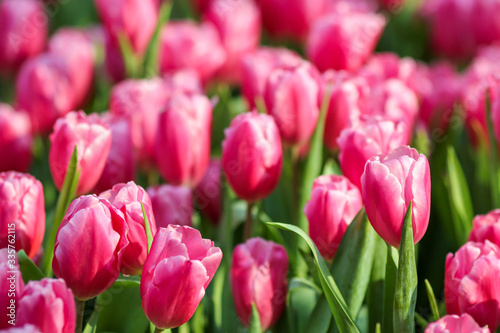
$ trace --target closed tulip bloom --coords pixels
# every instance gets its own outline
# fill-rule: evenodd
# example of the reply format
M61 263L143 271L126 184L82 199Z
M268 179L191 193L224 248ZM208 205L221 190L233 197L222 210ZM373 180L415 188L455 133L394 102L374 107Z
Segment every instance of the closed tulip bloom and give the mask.
M435 322L429 324L425 330L425 333L486 333L490 333L490 330L486 327L480 327L469 314L464 314L460 316L456 315L447 315L443 317Z
M276 323L284 309L286 304L287 284L288 258L286 251L284 247L271 241L267 241L261 238L251 238L246 243L236 246L233 253L230 275L231 288L237 313L242 323L248 327L250 323L252 308L252 303L254 303L259 314L263 332L271 327Z
M253 202L260 200L270 195L279 182L282 168L282 156L281 141L276 124L270 116L253 111L241 114L234 118L229 128L225 129L225 139L222 144L222 164L227 181L238 196L246 201Z
M136 275L140 274L147 256L148 245L141 202L143 206L149 223L152 236L156 235L156 227L155 216L153 213L153 206L150 198L147 192L140 186L138 186L132 181L127 183L121 183L117 184L111 189L100 194L99 197L107 199L114 207L122 212L128 228L127 238L129 245L123 249L121 268L121 272L126 275Z
M473 222L473 226L471 232L469 236L469 241L476 242L483 242L488 240L500 247L500 209L496 209L484 215L478 215L474 217Z
M321 77L315 68L310 64L304 61L300 65L290 68L276 68L270 74L267 83L265 93L265 101L268 113L273 116L279 129L282 138L285 143L291 145L302 145L307 142L315 130L319 114L319 100Z
M407 130L405 124L401 122L395 122L377 117L361 117L360 122L342 131L338 140L338 144L340 148L339 161L343 173L356 187L361 188L361 176L363 173L366 161L372 157L381 154L386 155L393 150L400 146L408 143L408 139Z
M460 315L466 313L473 317L476 322L481 326L487 325L492 332L496 331L500 324L500 288L497 282L500 271L500 249L494 244L487 240L483 243L479 243L469 242L462 246L454 255L449 253L446 259L445 274L445 289L444 293L447 313Z
M0 319L0 329L7 329L13 326L8 322L12 320L16 321L17 316L16 312L17 310L17 305L24 285L18 264L16 250L4 248L0 249L0 305L5 313ZM11 306L12 302L14 302L15 306Z
M75 330L76 314L75 303L72 291L67 286L64 280L45 278L39 281L30 281L24 288L20 296L18 307L18 312L17 325L32 324L38 328L43 333L73 333Z
M203 94L204 90L198 74L195 70L191 69L184 69L173 72L165 73L162 78L163 78L165 84L169 90L170 94L177 91L182 92L198 93Z
M408 146L401 146L388 155L372 157L366 164L361 180L362 186L362 194L367 216L375 230L386 242L399 249L404 218L411 200L413 204L412 211L413 237L415 245L423 237L427 229L430 215L430 193L431 185L429 164L427 158Z
M206 96L199 94L174 93L165 106L164 110L159 117L155 146L156 160L161 176L170 183L177 185L187 185L194 188L203 176L209 163L210 157L212 114L212 105Z
M86 115L82 110L77 112L72 112L57 121L54 127L54 131L50 136L51 146L49 154L49 160L51 172L55 184L59 190L62 188L68 165L75 146L77 146L78 152L78 157L77 168L80 172L80 177L76 191L76 195L84 194L92 190L99 180L104 169L111 146L112 139L110 130L106 127L97 114Z
M196 202L203 215L216 226L219 222L222 214L222 193L221 170L222 167L220 159L212 159L205 174L200 182L195 189L194 192L196 198Z
M169 225L181 225L192 226L193 204L192 192L190 188L186 186L179 186L164 184L164 185L148 187L147 191L151 199L153 210L158 228L162 227L165 228Z
M325 71L329 69L341 70L346 70L352 72L357 71L366 61L373 52L384 29L386 23L383 15L372 13L349 13L347 14L335 14L327 15L315 22L308 37L306 50L309 59L317 66L320 71Z
M30 258L34 258L39 250L43 241L45 229L45 204L42 183L30 175L11 171L0 173L0 248L7 248L9 244L16 246L16 251L23 249ZM15 244L11 243L12 238L8 236L13 230L15 228Z
M25 60L34 56L42 52L45 47L48 31L48 20L44 11L43 4L37 0L4 0L0 2L0 71L15 71Z
M363 205L360 191L344 176L335 176L337 175L328 176L324 175L317 178L314 182L311 194L311 198L304 208L304 213L307 217L309 222L309 234L323 257L328 260L332 260L340 244L344 234L348 227Z
M141 276L141 294L143 310L150 321L159 329L164 329L177 327L185 323L191 318L204 295L206 289L218 268L222 258L222 252L210 239L202 239L201 234L195 229L185 226L169 226L165 228L159 228L155 236Z
M359 71L358 75L366 79L370 86L374 86L390 79L398 79L404 82L409 87L416 91L421 82L418 73L419 64L412 58L407 57L401 58L396 53L386 52L372 54L364 66Z
M80 300L87 300L104 292L115 282L119 275L123 253L129 243L127 239L128 229L123 213L110 204L108 200L91 195L78 197L70 204L57 233L54 250L53 270L56 277L64 279L73 292L75 297Z
M124 59L123 59L119 43L107 30L103 30L104 40L104 44L105 54L104 65L107 73L110 79L114 82L118 82L126 78L126 71Z
M166 73L183 69L194 69L198 74L203 83L207 83L216 73L226 61L226 53L223 46L216 28L211 23L207 22L199 24L189 21L178 21L169 23L162 29L161 33L159 50L160 54L160 72Z
M0 103L0 156L9 157L0 159L0 172L12 170L23 172L28 171L32 158L32 153L31 148L33 139L31 132L31 125L29 117L24 113L15 111L12 107L6 104Z

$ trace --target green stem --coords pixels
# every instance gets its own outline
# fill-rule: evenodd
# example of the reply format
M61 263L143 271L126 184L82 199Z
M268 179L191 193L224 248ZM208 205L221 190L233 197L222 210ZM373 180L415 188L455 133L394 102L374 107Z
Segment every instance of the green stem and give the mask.
M252 214L252 209L254 205L254 203L252 202L248 202L247 205L246 219L244 227L244 241L248 240L252 235L252 225L253 221Z
M398 253L396 249L389 245L387 245L387 256L384 289L383 309L382 330L384 332L393 332L393 307L395 290L397 274L398 266Z
M85 301L80 301L82 300L75 299L76 307L76 324L75 333L81 333L83 328L83 320L85 305Z

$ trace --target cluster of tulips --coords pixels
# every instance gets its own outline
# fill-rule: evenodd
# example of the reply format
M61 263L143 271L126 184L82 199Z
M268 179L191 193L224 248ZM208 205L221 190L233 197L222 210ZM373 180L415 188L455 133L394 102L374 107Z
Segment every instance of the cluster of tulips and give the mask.
M500 135L500 0L192 0L98 0L83 2L60 0L0 0L0 332L34 333L155 332L327 332L495 332L500 326L500 178L498 159ZM415 28L428 36L418 52L427 62L389 52L376 52L377 45L391 45L390 37ZM59 11L88 5L98 19L84 28L54 27ZM413 44L406 37L398 43Z

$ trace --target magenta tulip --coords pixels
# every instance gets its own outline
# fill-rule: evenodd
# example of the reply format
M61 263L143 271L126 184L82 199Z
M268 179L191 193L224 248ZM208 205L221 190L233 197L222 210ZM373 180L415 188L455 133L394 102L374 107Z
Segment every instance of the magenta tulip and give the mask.
M469 314L464 314L460 316L456 315L447 315L443 317L435 322L429 324L426 329L424 333L486 333L490 333L490 330L486 327L480 327Z
M186 186L177 186L165 184L160 186L153 186L148 188L147 191L151 199L153 211L156 219L156 223L158 228L162 227L165 228L169 225L181 225L192 226L193 205L193 201L191 189Z
M31 133L31 125L29 117L25 113L17 112L10 106L6 104L0 103L0 156L10 157L0 159L0 172L13 170L21 172L27 172L31 163L32 155L31 147L33 139Z
M216 226L220 220L222 213L222 192L221 169L221 161L218 159L212 159L205 174L200 182L195 189L194 192L196 198L196 202L203 215Z
M431 185L429 164L426 157L408 146L401 146L389 154L373 157L366 163L365 170L361 178L363 200L368 218L376 232L388 243L398 249L400 244L403 221L409 205L412 201L412 219L414 244L418 243L426 232L430 215L430 193Z
M282 154L281 141L276 124L270 116L253 111L241 114L234 118L229 128L225 129L225 139L222 144L223 148L222 155L222 165L228 182L239 197L250 202L258 201L268 196L278 184L282 168Z
M80 177L76 191L76 195L84 194L92 190L99 180L106 164L106 161L111 147L112 137L111 131L106 127L97 114L86 115L83 111L69 113L64 118L58 119L54 127L54 131L50 136L51 146L49 154L50 169L56 186L60 190L62 187L70 159L76 145L78 152L78 157L77 168L80 172Z
M16 250L18 249L12 249L2 248L0 251L0 305L5 313L0 320L0 329L2 330L11 327L17 323L17 316L18 302L24 285L18 264Z
M72 291L68 289L64 280L44 278L40 281L30 281L24 288L20 296L18 307L18 313L17 324L20 326L26 324L32 324L38 328L42 333L71 333L75 332L76 313L75 304Z
M126 71L124 59L123 59L119 43L119 41L113 38L113 37L106 29L103 33L104 37L104 42L105 56L104 63L106 71L110 79L114 82L118 82L126 78Z
M119 275L123 253L129 243L127 239L128 227L123 214L110 204L108 200L91 195L78 197L70 204L57 233L54 250L53 270L56 277L64 279L72 290L75 297L80 300L88 300L104 292L115 282Z
M497 140L497 142L500 142L500 85L499 83L494 94L496 98L492 101L491 110L491 120L492 120L495 137Z
M242 323L248 327L250 323L252 308L252 303L255 305L259 314L263 332L271 327L276 323L284 309L286 304L287 284L288 258L286 251L281 245L259 238L251 238L243 244L236 246L233 253L230 276L231 288L234 302L237 313Z
M324 175L317 178L314 182L311 194L311 198L304 208L304 213L307 217L309 222L309 234L323 257L328 260L332 260L340 244L344 234L348 227L363 205L360 191L345 177L336 175L328 176Z
M176 185L187 185L194 188L204 175L210 159L211 130L212 120L212 105L206 96L197 94L174 93L165 106L164 110L159 116L155 148L156 159L160 173L165 180Z
M477 215L473 220L473 226L471 232L469 236L469 241L476 242L483 242L488 240L500 247L500 209L496 209L484 215Z
M125 219L128 228L127 238L129 245L125 247L122 254L121 273L128 275L139 275L141 272L148 253L148 246L145 225L141 202L143 206L149 223L152 236L156 235L156 227L155 216L153 213L153 206L150 198L147 192L141 187L132 182L117 184L111 189L100 194L99 197L106 199L117 209L121 211Z
M390 79L398 79L404 82L409 87L416 91L422 83L418 75L418 64L414 59L406 57L401 59L397 54L389 52L374 53L359 71L358 75L365 78L368 82L370 86L374 86Z
M45 227L45 208L44 195L42 183L29 174L24 174L16 172L5 172L0 174L0 248L6 248L10 245L15 245L16 251L23 249L30 258L34 258L41 246L44 237ZM15 242L11 243L13 237ZM11 233L15 232L15 237Z
M222 252L218 247L214 247L214 243L207 239L202 239L201 234L195 229L185 226L169 226L165 228L160 228L155 236L141 276L141 294L143 310L150 321L159 329L164 329L177 327L185 323L191 318L204 295L206 289L218 268L222 258Z

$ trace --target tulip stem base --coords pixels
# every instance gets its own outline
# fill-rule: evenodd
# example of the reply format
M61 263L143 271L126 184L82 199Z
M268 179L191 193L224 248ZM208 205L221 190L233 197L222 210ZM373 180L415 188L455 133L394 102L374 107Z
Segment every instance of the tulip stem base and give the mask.
M248 202L247 204L247 208L246 219L244 227L244 242L252 236L252 225L253 221L252 214L252 209L254 205L254 203L252 202Z
M83 328L83 320L85 305L85 301L80 301L82 300L75 299L76 307L76 320L75 333L81 333Z

